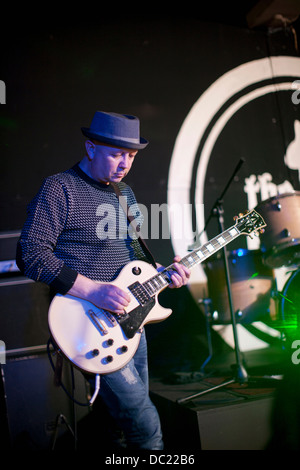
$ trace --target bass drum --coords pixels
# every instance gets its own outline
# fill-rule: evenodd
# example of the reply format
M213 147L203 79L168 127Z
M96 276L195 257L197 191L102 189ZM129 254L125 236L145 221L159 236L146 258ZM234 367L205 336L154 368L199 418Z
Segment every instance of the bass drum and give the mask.
M300 305L300 269L293 272L287 281L282 291L279 296L280 300L279 307L280 321L280 325L285 332L288 337L292 333L299 327Z
M236 313L236 321L239 323L251 323L259 319L269 316L271 298L275 283L273 270L267 267L262 263L260 250L253 250L239 249L228 253L228 261L231 283L231 289L234 312ZM208 293L212 303L212 310L214 313L212 317L213 322L217 324L227 324L231 323L231 315L229 305L227 286L223 259L221 251L207 260L203 265L207 278Z
M300 192L295 192L276 196L264 201L257 205L256 210L264 219L267 225L264 232L260 237L264 263L268 266L274 269L284 266L300 266Z

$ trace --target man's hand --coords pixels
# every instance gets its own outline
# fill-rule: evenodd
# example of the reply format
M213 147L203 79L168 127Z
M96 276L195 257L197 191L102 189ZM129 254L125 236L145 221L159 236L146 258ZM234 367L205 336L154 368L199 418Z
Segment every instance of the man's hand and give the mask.
M111 312L119 315L124 313L124 309L129 305L131 299L127 293L118 287L108 283L99 283L89 279L79 273L72 288L68 292L68 294L81 298L90 302L99 308L102 308Z
M69 291L68 294L81 298L90 302L99 308L102 308L118 315L122 315L125 309L129 304L131 300L129 294L118 287L109 283L99 283L89 279L79 274L78 275L73 286ZM170 288L179 288L188 283L190 276L190 270L180 263L180 257L176 256L173 261L171 275L171 281ZM162 267L158 267L158 272L165 268Z
M129 295L124 291L116 286L109 284L99 284L96 288L93 294L92 299L92 303L99 307L119 315L124 313L124 309L129 305L131 299Z
M188 283L190 276L190 270L182 264L180 264L180 260L181 260L180 256L175 256L172 266L174 270L170 271L172 283L169 286L169 288L179 288ZM158 271L160 271L164 269L161 265L158 269Z

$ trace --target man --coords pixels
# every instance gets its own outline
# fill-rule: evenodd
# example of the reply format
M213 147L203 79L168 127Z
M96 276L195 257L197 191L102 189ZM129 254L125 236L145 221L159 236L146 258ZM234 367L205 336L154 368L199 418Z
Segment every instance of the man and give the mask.
M147 255L136 238L120 232L121 228L120 220L111 220L100 209L108 204L115 209L113 213L118 217L119 211L119 200L113 185L116 184L127 201L129 207L137 203L131 188L121 181L128 173L139 150L144 149L149 143L140 137L139 122L137 117L113 113L95 112L90 128L82 128L82 132L87 139L85 143L86 154L81 161L70 169L45 179L38 193L28 206L28 217L24 225L17 249L17 263L23 273L34 280L47 283L55 293L68 294L87 300L99 307L121 316L130 300L125 291L107 283L115 279L126 264L135 259L147 260ZM138 349L133 359L121 370L101 377L100 394L110 413L124 431L128 446L144 449L163 449L163 444L159 418L156 410L149 398L148 387L147 351L145 333L143 331ZM187 283L189 278L189 270L178 263L179 258L175 257L170 287L177 288ZM113 237L109 236L109 227L110 223L119 230L118 236ZM106 221L107 237L105 233L99 234L98 223Z

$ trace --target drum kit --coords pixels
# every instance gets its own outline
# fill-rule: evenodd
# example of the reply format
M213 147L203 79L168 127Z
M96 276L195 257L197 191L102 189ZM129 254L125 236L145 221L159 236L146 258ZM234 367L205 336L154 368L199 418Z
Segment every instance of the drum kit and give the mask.
M228 254L228 263L231 281L233 303L236 309L236 322L246 324L259 320L264 321L285 332L292 328L297 328L300 306L300 191L275 196L259 203L255 209L263 218L267 225L264 232L260 237L261 245L260 250L247 250L241 249L233 251ZM228 308L228 298L222 259L218 254L213 258L209 259L204 266L207 278L208 292L211 300L212 322L226 324L232 322ZM277 284L276 273L283 268L285 277L285 283L282 289L278 289Z

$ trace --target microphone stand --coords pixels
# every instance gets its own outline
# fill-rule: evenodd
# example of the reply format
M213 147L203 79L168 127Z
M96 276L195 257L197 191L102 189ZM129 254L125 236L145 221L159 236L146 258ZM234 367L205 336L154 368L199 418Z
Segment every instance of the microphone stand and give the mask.
M177 403L182 403L192 399L209 393L233 383L239 382L237 383L243 384L248 381L248 375L242 363L241 358L236 323L236 316L234 312L234 308L232 298L232 294L230 276L228 262L227 250L225 245L222 249L223 260L226 279L226 281L230 313L234 339L236 363L235 367L236 369L236 376L233 378L209 389L178 400ZM216 201L206 222L203 230L204 232L211 218L214 216L218 217L219 233L224 232L224 219L223 198L231 184L236 174L237 174L245 160L241 158L231 177L221 195Z

